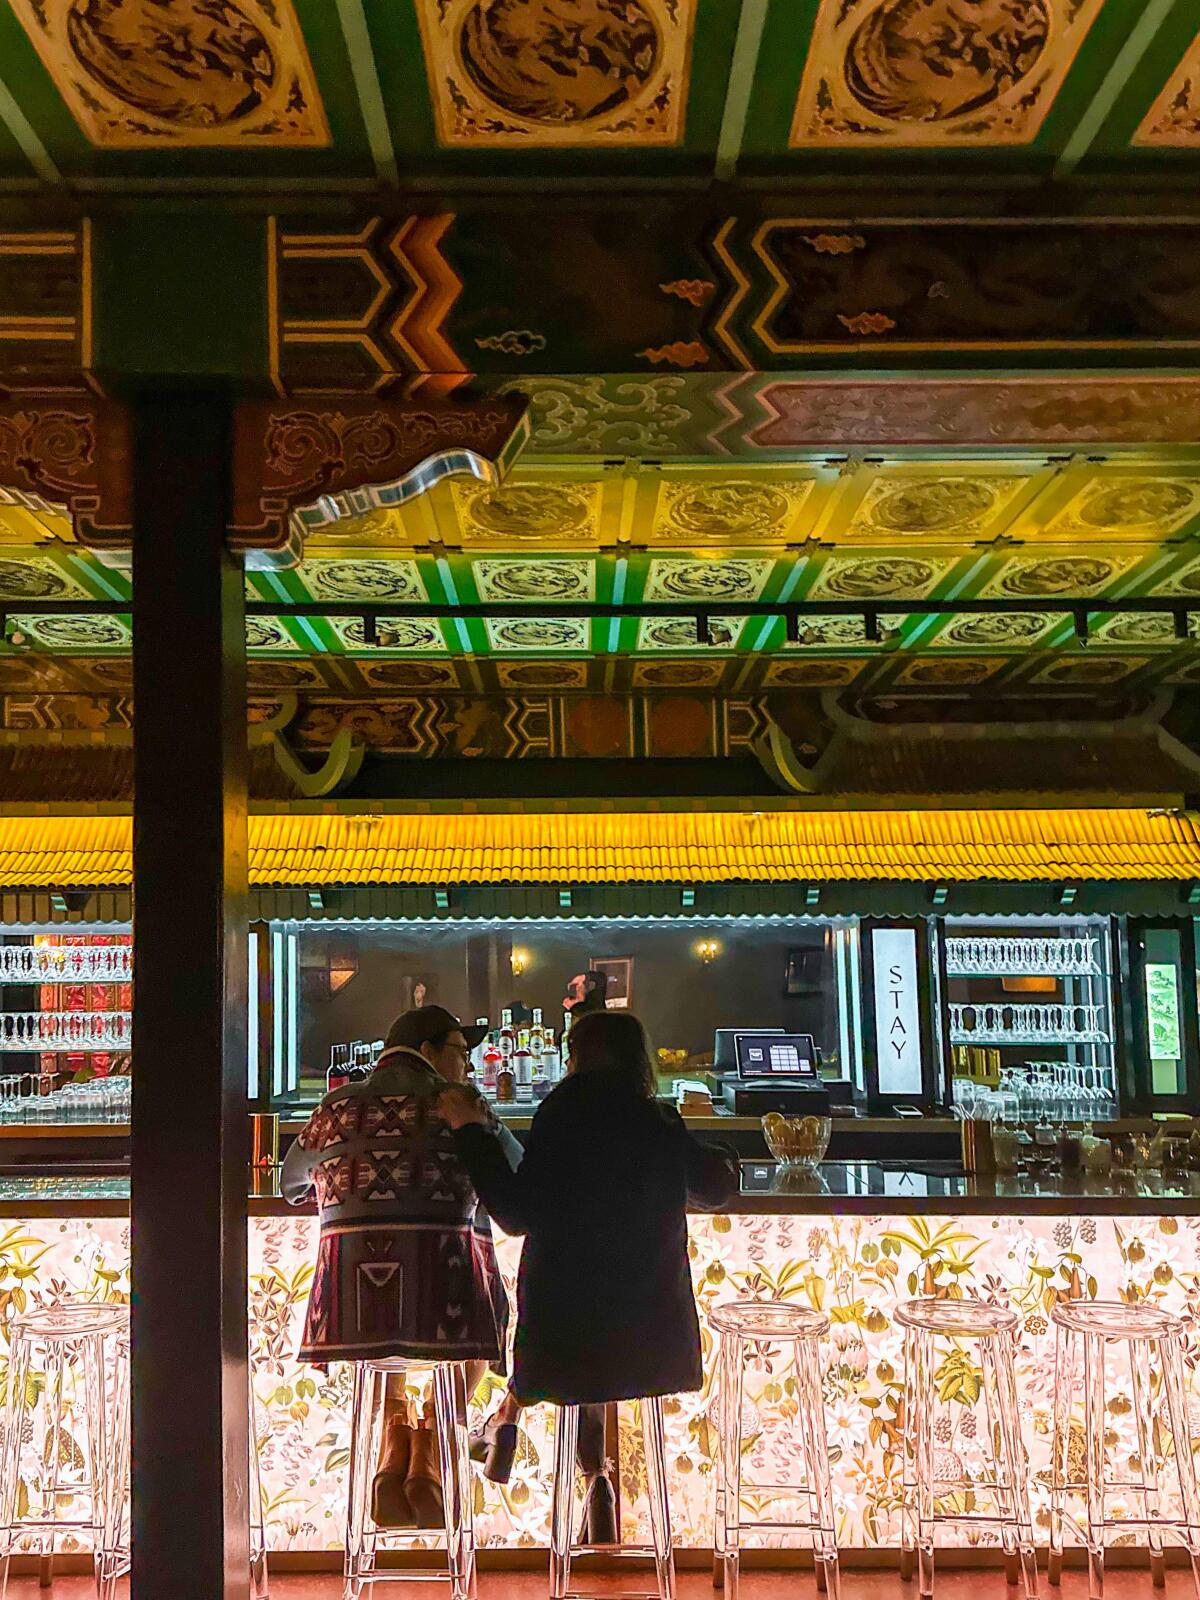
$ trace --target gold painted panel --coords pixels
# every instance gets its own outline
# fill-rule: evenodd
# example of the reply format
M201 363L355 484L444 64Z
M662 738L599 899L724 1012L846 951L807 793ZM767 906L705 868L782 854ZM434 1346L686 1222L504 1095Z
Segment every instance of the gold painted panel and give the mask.
M1146 657L1131 658L1080 654L1059 657L1042 667L1030 680L1035 683L1089 686L1103 686L1121 681L1148 664Z
M564 617L487 619L485 625L490 649L497 652L560 652L577 653L590 651L590 627L587 619Z
M683 131L696 0L416 0L439 141L448 146L485 148L592 147L648 147L678 144Z
M1148 647L1176 647L1181 641L1176 638L1174 618L1158 613L1129 613L1111 617L1101 622L1093 622L1091 626L1091 640L1093 644L1125 647L1132 646L1140 649ZM1189 635L1194 640L1197 636L1197 618L1189 617Z
M1035 138L1104 0L873 0L822 0L809 48L790 135L792 147L893 148L1022 145Z
M367 643L363 618L329 618L329 623L348 652L373 656L390 651L407 652L446 652L447 646L440 623L434 619L379 616L377 620L378 645Z
M851 684L868 663L864 660L844 658L838 659L826 658L817 660L773 660L769 663L763 679L763 687L836 687Z
M876 470L864 469L855 478L854 487L867 486L844 524L836 506L821 536L835 542L868 542L887 546L919 540L973 542L993 538L1005 529L1034 482L1034 474L1029 471L997 472L995 462L982 469L965 464L914 467L899 465Z
M704 559L669 558L652 560L644 594L647 602L698 602L727 603L735 601L754 602L759 599L775 565L774 558L750 559Z
M452 479L448 485L454 513L454 526L447 526L439 520L443 540L468 545L515 548L531 546L564 550L601 544L601 510L603 483L599 480L577 481L549 475L515 474L501 486L490 488L466 479Z
M937 687L969 687L988 681L1007 664L1004 657L923 657L908 661L897 676L896 683L908 686Z
M87 590L56 562L48 558L23 551L19 553L11 550L0 556L0 601L51 600L65 600L90 598Z
M1142 558L1138 553L1097 550L1085 554L1077 547L1069 550L1052 550L1041 548L1034 554L1024 553L1008 558L982 591L988 597L1013 599L1090 597L1106 592Z
M1041 642L1065 620L1061 614L1034 612L978 612L960 614L949 619L929 643L935 647L950 647L958 649L1004 649L1020 650Z
M649 516L649 528L644 531L639 520L634 539L656 546L771 546L802 541L809 534L817 501L818 476L802 477L793 472L783 477L759 470L732 471L727 467L718 472L694 473L664 476Z
M1200 35L1189 46L1182 60L1159 94L1136 131L1131 142L1134 146L1192 148L1200 147Z
M12 8L84 135L97 147L135 149L196 147L283 148L328 146L331 136L304 40L290 0L225 0L217 7L200 0L174 0L168 11L145 0L11 0Z
M1147 591L1150 595L1168 597L1195 597L1200 600L1200 558L1189 563L1161 582L1150 587Z
M565 602L591 602L595 597L595 562L587 560L520 558L515 559L476 559L472 564L472 571L480 599L485 602L544 602L548 604L561 604Z
M73 528L69 518L46 512L35 512L19 506L0 505L0 546L32 546L45 543L53 539L73 543Z
M633 664L632 687L650 689L695 689L714 688L720 685L726 669L726 663L719 661L712 662L694 661L640 661Z
M304 560L296 570L296 574L314 600L347 601L387 601L424 602L428 597L415 561L402 559L355 559L348 556L341 558L316 558Z
M1125 541L1156 542L1176 534L1200 515L1200 477L1178 472L1164 472L1149 465L1127 466L1113 462L1089 468L1085 481L1062 508L1045 525L1041 536L1049 539Z
M89 615L22 615L9 634L10 643L20 634L38 647L66 654L112 649L127 650L131 647L131 631L115 616Z
M745 629L746 621L744 617L715 617L709 618L709 641L704 643L698 639L696 621L690 617L668 617L644 618L639 625L636 648L640 652L673 651L714 651L731 650L736 646Z
M407 690L426 690L461 687L457 665L451 661L423 660L386 660L381 662L361 661L356 664L368 684L386 689Z
M935 555L923 551L899 556L868 554L830 557L824 564L813 590L813 597L859 602L893 599L919 599L927 597L954 566L957 558L949 555Z
M873 645L867 640L864 621L861 616L850 614L842 615L830 614L805 617L800 619L797 640L785 642L783 648L788 651L819 649L877 649L882 641Z
M532 661L500 662L496 664L497 679L502 687L517 690L548 689L581 689L587 687L587 662L577 661Z

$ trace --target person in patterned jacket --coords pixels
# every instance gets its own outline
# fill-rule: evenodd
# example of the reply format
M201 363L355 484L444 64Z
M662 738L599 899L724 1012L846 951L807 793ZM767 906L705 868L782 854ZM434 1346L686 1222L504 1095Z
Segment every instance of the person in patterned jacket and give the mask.
M449 1083L462 1083L483 1029L465 1028L448 1010L429 1004L396 1019L373 1074L327 1094L287 1154L282 1173L282 1193L294 1204L315 1192L321 1219L319 1248L299 1357L308 1363L391 1359L468 1363L468 1394L476 1387L486 1364L502 1360L509 1309L488 1223L436 1102ZM440 1526L443 1512L431 1417L405 1412L402 1381L390 1379L382 1450L372 1498L373 1518L379 1526ZM520 1161L520 1145L503 1129L512 1162Z

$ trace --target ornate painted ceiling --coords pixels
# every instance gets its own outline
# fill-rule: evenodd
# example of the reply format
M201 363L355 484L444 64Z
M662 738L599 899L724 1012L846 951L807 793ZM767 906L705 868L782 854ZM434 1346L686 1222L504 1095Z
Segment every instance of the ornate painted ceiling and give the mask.
M500 489L453 478L403 507L309 530L299 567L248 576L248 597L285 610L247 622L252 687L334 693L697 690L724 694L851 687L863 694L1072 695L1200 683L1200 451L1082 458L1034 454L933 460L810 458L779 464L526 459ZM9 507L0 512L0 610L8 603L0 689L110 693L129 686L129 614L73 615L53 607L87 599L119 602L131 595L127 577L72 541L66 522ZM1086 646L1077 638L1075 608L1135 597L1194 598L1193 636L1180 638L1169 615L1092 612ZM648 604L701 605L710 617L705 643L692 617L588 617L579 608ZM802 618L798 639L788 640L782 616L739 616L738 606L820 601L832 610ZM320 603L378 605L378 643L371 643L361 618L320 614ZM868 639L860 606L881 606L880 638ZM887 601L917 603L914 614L887 614ZM494 615L458 615L458 607L492 607ZM971 611L970 601L1001 602L1005 609ZM412 614L412 606L443 607L440 617ZM1031 608L1061 599L1062 611ZM533 614L504 615L516 603Z
M0 11L0 182L94 189L110 186L307 185L351 190L506 176L519 180L654 177L665 179L916 173L1088 174L1173 169L1200 141L1200 18L1192 0L1146 6L1123 0L667 0L224 0L219 6L191 0L11 0Z

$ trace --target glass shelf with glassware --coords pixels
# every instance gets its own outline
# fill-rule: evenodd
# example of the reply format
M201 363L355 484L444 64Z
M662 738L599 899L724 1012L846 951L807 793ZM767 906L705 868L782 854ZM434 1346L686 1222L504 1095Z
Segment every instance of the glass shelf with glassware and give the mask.
M64 1053L128 1051L131 1045L132 1013L113 1011L29 1011L0 1013L0 1052Z
M1103 971L1099 956L1099 940L1091 934L1078 935L1014 937L962 936L946 938L946 968L948 976L1026 977L1094 975Z
M1087 918L989 921L984 918L948 919L945 926L946 1020L952 1074L951 1101L958 1115L1063 1120L1105 1120L1118 1114L1108 930L1105 919Z
M132 980L132 953L130 945L53 945L45 943L27 944L0 944L0 984L127 983Z

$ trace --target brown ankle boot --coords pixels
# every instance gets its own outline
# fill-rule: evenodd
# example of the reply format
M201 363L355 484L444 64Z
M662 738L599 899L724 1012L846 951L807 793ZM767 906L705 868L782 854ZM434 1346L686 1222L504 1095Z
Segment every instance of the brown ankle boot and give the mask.
M436 1432L429 1426L412 1430L411 1447L405 1490L415 1526L424 1529L441 1529L444 1524L444 1508Z
M408 1497L406 1483L411 1462L414 1431L405 1417L389 1417L384 1424L383 1442L376 1474L373 1481L371 1511L372 1519L377 1527L386 1528L416 1527L417 1522Z

